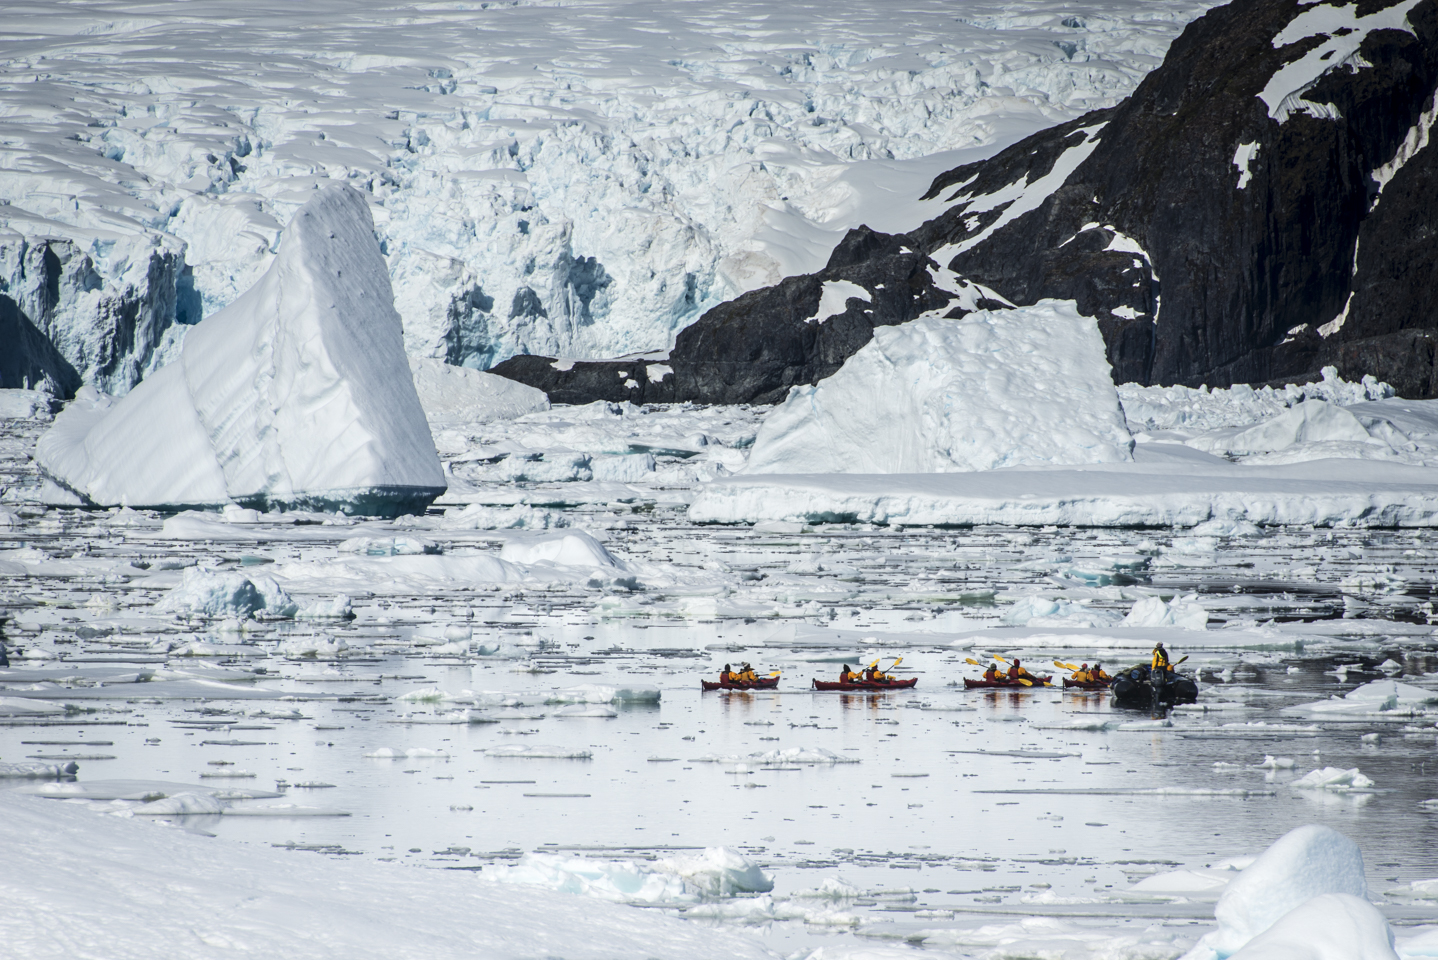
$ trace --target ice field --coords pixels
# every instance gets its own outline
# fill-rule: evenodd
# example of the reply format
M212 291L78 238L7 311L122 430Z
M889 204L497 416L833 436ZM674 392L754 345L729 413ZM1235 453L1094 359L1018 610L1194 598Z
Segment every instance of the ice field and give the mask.
M594 899L647 907L630 932L676 944L666 956L702 956L660 914L721 931L722 955L835 956L941 956L1179 957L1214 927L1214 902L1239 868L1298 823L1325 823L1360 844L1370 892L1397 933L1400 956L1432 956L1437 848L1438 642L1432 622L1433 534L1427 529L1260 527L1236 521L1141 529L822 523L695 524L688 513L704 479L742 470L764 409L558 407L490 421L445 421L429 387L431 424L452 488L428 515L382 523L324 514L93 512L53 506L25 456L48 421L32 416L3 419L7 500L0 515L0 594L11 667L0 671L0 763L48 767L40 777L4 777L5 830L83 837L54 855L78 876L92 870L87 845L146 846L139 831L163 831L165 856L178 865L225 850L267 903L266 870L352 885L357 900L423 873L455 896L495 897L534 922L607 930ZM1052 660L1129 665L1161 640L1200 678L1200 702L1158 722L1087 692L963 690L968 659L996 653L1058 676ZM1169 398L1170 416L1200 427L1302 407L1301 397L1241 393ZM917 688L878 695L812 693L809 678L895 657ZM191 913L231 940L249 921L197 893L154 918L180 944ZM784 674L776 693L700 693L698 680L741 660ZM392 945L395 955L459 955L448 907L416 906L406 922L444 931ZM576 935L551 950L565 957L639 955ZM102 899L72 936L98 936L107 905L128 917L135 903ZM509 926L485 943L495 956L531 956ZM1364 387L1336 383L1310 389L1363 407ZM353 904L322 898L314 915L344 917ZM34 413L24 395L9 393L6 411ZM324 955L308 941L277 955Z

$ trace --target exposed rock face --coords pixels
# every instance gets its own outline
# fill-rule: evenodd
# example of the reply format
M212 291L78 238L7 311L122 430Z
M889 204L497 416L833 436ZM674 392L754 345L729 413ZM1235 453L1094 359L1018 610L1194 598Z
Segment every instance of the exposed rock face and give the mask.
M1350 379L1373 373L1410 397L1438 396L1438 299L1438 148L1430 144L1438 82L1438 0L1365 0L1346 6L1290 0L1240 0L1195 20L1127 101L1028 138L987 161L940 175L928 195L950 201L947 211L901 238L854 230L820 274L789 279L715 308L679 336L663 380L619 375L634 362L555 364L540 358L513 358L494 371L539 386L561 403L603 399L774 402L795 385L828 375L868 341L875 326L900 323L937 308L952 315L1004 303L1028 305L1047 298L1076 300L1080 312L1098 318L1117 382L1201 384L1309 380L1328 362ZM811 320L829 280L862 286L843 313L822 323Z
M129 239L123 254L115 250L115 258L127 258L125 269L109 282L102 277L90 255L70 240L30 239L0 233L0 344L4 344L6 356L0 362L0 387L45 386L58 397L70 398L83 380L116 395L128 391L153 366L187 285L183 256L178 244L154 246L144 237ZM12 327L24 331L16 341L4 335Z

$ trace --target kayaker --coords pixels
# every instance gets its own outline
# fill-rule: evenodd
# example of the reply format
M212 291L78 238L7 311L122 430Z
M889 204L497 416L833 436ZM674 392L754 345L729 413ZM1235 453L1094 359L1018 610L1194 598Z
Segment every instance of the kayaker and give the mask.
M848 664L844 664L841 669L841 673L839 679L841 683L849 683L854 682L860 679L859 674L855 673Z
M751 665L747 662L743 662L740 673L738 678L740 682L747 682L752 683L757 679Z
M1088 665L1084 662L1078 670L1074 672L1070 679L1076 682L1084 683L1088 682L1093 678Z
M725 664L720 676L720 683L726 683L733 682L734 678L730 664Z
M1090 680L1095 681L1106 681L1112 678L1102 670L1101 664L1096 663L1090 672Z
M991 662L983 676L983 680L991 682L997 682L1001 680L1002 676L996 663Z
M1019 659L1015 658L1012 663L1008 671L1007 675L1010 680L1027 679L1032 679L1032 675L1024 668L1022 667Z

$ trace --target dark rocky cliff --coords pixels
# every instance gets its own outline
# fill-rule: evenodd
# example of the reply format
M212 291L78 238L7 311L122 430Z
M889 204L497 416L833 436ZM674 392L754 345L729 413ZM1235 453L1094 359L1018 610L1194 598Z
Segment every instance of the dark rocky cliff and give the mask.
M972 309L1063 297L1099 319L1117 381L1222 385L1310 379L1328 362L1352 379L1371 373L1410 397L1438 396L1438 299L1438 148L1429 143L1438 85L1438 0L1365 0L1346 6L1292 0L1241 0L1208 13L1187 28L1158 67L1124 103L1037 134L989 159L939 176L928 195L952 202L947 211L903 237L854 230L818 274L792 278L718 306L680 334L664 377L633 376L634 360L555 364L549 358L515 357L494 371L540 387L559 403L591 400L765 402L781 400L790 386L827 377L871 338L873 326L905 322L934 309L956 317ZM843 313L821 323L814 319L826 281L847 281L864 288Z

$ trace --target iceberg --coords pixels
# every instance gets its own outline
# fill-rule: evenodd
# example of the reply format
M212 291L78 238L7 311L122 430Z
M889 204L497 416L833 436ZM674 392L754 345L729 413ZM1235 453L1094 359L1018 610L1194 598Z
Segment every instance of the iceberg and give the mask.
M1322 825L1310 824L1296 828L1278 840L1228 884L1214 910L1219 929L1205 936L1182 960L1222 960L1233 955L1307 903L1330 894L1342 895L1360 902L1366 899L1367 891L1362 852L1356 843L1342 834ZM1268 956L1267 950L1255 950L1244 957Z
M760 427L745 472L750 474L945 473L991 470L1002 467L1132 461L1132 444L1095 319L1079 315L1073 302L1046 300L1017 310L977 311L955 321L932 313L904 325L875 327L872 341L847 360L837 373L811 386L797 386Z
M341 185L320 192L297 212L286 231L278 256L260 281L234 303L190 329L177 360L157 371L119 400L85 387L37 444L37 459L51 477L96 505L216 507L232 502L257 509L296 508L391 516L421 511L447 487L404 350L400 321L366 201L353 189Z

